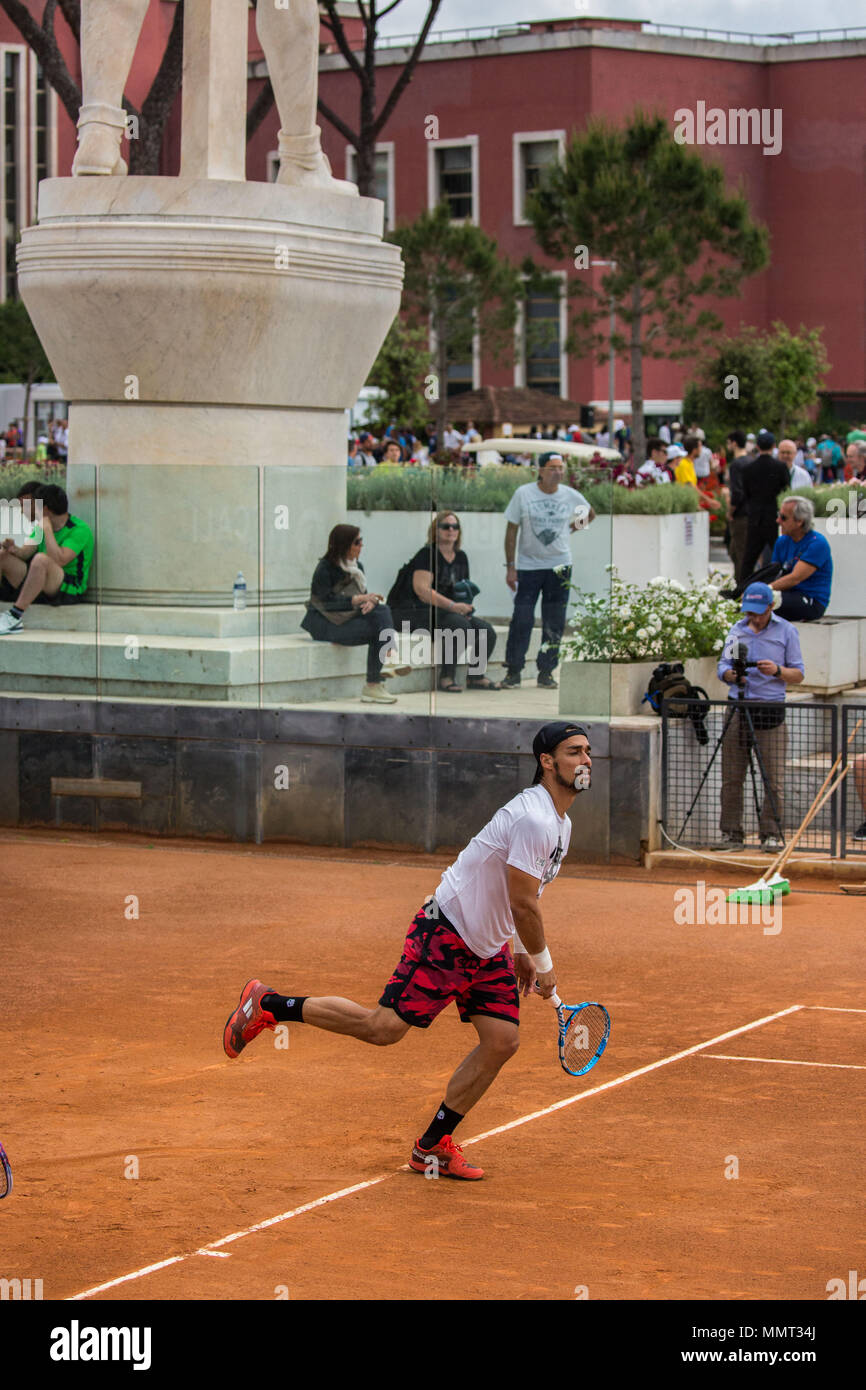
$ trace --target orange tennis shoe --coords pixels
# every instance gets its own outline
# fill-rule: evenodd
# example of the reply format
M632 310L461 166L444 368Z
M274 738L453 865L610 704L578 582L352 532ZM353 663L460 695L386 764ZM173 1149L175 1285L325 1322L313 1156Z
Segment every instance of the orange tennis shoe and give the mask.
M242 990L238 1007L229 1018L225 1026L223 1040L224 1050L229 1058L236 1059L244 1048L266 1028L274 1029L277 1021L272 1014L262 1009L260 1001L265 994L278 992L271 987L266 987L257 978L248 981Z
M476 1180L483 1178L484 1170L467 1162L460 1147L455 1145L451 1136L446 1134L439 1143L429 1150L422 1148L419 1140L415 1143L410 1160L410 1167L416 1171L427 1173L432 1171L436 1176L444 1176L461 1179Z

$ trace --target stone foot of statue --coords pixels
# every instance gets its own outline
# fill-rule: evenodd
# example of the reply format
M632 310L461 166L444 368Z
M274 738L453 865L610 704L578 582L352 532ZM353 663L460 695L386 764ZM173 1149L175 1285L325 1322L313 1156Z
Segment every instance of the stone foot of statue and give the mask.
M72 171L73 176L97 176L126 175L127 165L120 154L120 143L126 128L126 114L123 109L103 104L82 106L78 120L79 136L78 148L73 162Z
M354 183L333 178L329 161L321 149L320 131L317 127L313 134L306 136L289 136L280 131L279 136L280 169L276 182L283 185L306 188L320 188L328 191L357 196L359 191Z

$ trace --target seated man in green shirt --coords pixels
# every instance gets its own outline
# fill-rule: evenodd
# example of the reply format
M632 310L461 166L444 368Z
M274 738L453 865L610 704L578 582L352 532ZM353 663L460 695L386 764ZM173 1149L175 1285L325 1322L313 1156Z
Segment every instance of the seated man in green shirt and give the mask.
M49 484L37 488L32 500L36 503L34 528L21 547L10 537L0 540L0 598L12 599L12 607L0 614L0 636L23 630L23 614L34 601L56 605L82 602L85 598L94 548L93 532L85 522L70 514L67 495L59 485ZM22 507L32 511L29 507L29 499L22 499Z

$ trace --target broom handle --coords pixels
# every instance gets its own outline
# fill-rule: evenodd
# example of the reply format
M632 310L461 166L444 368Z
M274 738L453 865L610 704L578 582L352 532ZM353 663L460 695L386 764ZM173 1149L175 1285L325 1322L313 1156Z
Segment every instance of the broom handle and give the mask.
M779 873L787 862L805 830L823 806L837 790L854 765L849 763L836 780L827 790L818 802L813 805L808 816L804 820L793 838L777 861L773 864L768 872L768 877L775 873Z
M843 750L838 755L825 778L793 839L783 850L767 871L768 878L777 873L790 856L801 836L825 801L820 799L834 776L843 756ZM855 725L846 743L847 750L863 722L862 716Z

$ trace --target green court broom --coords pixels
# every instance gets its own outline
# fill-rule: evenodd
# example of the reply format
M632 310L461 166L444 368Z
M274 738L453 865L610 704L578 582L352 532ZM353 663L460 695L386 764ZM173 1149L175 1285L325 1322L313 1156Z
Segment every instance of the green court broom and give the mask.
M803 834L822 807L843 782L851 768L850 762L836 780L832 781L844 754L840 752L833 764L806 815L791 840L772 864L765 874L754 883L738 889L727 895L726 902L768 905L791 892L790 881L781 873ZM862 718L857 722L848 739L849 746L863 722Z

